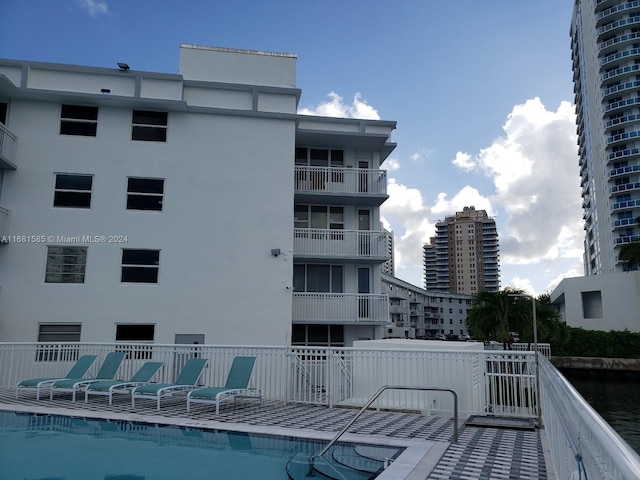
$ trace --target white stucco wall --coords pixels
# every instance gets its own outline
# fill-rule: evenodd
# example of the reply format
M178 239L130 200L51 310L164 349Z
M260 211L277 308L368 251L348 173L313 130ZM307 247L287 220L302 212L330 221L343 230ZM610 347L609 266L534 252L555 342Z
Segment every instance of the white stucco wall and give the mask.
M627 329L634 332L640 331L640 271L611 274L593 275L589 276L563 279L551 294L551 300L560 310L563 319L569 326L595 330L622 330ZM602 314L594 318L586 318L583 306L583 292L600 292Z
M116 323L155 323L155 342L173 344L175 333L204 334L206 344L283 344L291 330L291 255L271 256L272 247L291 253L293 220L293 180L292 157L295 134L295 121L187 113L169 112L167 143L131 141L131 108L100 107L97 137L59 136L60 103L12 101L8 128L19 137L16 171L6 172L2 195L3 206L11 210L11 235L126 235L126 243L89 244L85 284L45 284L46 245L42 243L1 245L0 249L0 341L36 341L40 322L82 323L82 341L114 341ZM55 172L94 174L91 209L52 208ZM121 284L121 248L161 249L158 284ZM165 178L163 212L126 211L126 193L128 176Z

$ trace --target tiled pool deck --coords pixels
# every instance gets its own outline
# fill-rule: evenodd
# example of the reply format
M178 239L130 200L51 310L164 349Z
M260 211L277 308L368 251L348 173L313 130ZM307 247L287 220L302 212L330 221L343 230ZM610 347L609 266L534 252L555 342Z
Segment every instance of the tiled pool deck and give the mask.
M453 436L453 419L410 413L371 410L365 413L353 426L344 439L371 443L400 445L408 448L383 474L377 476L377 480L486 479L554 479L548 460L548 452L544 430L522 430L465 426L464 419L460 419L458 444L451 443ZM37 402L34 392L21 392L20 399L16 401L14 389L0 389L0 410L136 421L299 437L330 439L355 415L356 410L300 404L285 404L280 401L265 401L261 403L251 399L223 404L219 415L215 415L215 408L207 405L195 405L188 414L184 397L175 397L163 400L161 411L156 410L154 401L139 401L133 410L127 396L115 396L113 405L108 405L107 397L93 397L86 404L83 397L73 404L70 394L56 394L55 400L43 399Z

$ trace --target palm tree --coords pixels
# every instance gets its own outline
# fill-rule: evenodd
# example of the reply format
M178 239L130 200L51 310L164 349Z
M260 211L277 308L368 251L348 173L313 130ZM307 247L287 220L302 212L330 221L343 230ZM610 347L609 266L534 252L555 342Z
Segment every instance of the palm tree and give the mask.
M516 296L525 293L521 290L509 287L499 292L491 292L483 291L474 296L472 303L472 308L467 315L466 324L467 329L475 339L506 341L508 337L508 332L516 330L522 323L516 320L522 316L522 305Z
M476 338L480 340L497 340L503 342L507 340L508 332L513 331L519 332L521 342L533 342L533 324L532 317L533 311L530 297L521 290L509 287L499 292L481 292L472 299L472 307L467 316L466 323L467 330ZM539 341L556 342L564 343L566 339L566 328L560 321L560 316L558 312L551 304L549 294L544 294L536 298L536 316Z

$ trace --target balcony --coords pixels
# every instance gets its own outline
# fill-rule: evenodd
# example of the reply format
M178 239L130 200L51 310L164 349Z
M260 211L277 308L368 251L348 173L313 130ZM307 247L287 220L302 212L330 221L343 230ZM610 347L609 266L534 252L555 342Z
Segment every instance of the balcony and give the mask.
M305 202L314 202L321 198L323 203L334 204L371 205L379 206L388 198L387 191L387 174L385 170L326 167L295 166L295 187L296 201Z
M17 139L6 127L4 124L0 123L0 169L9 170L16 170L16 166L14 162Z
M625 18L608 24L602 27L598 28L598 41L602 41L600 37L605 34L612 32L616 32L621 31L632 28L640 23L640 16L635 16L631 17Z
M635 226L637 225L637 222L635 218L626 218L628 219L623 219L615 220L613 223L613 228L614 230L618 228L624 227Z
M633 173L640 172L640 165L632 165L628 166L622 167L619 168L610 170L609 174L611 178L630 173Z
M630 1L619 5L613 6L609 8L599 12L597 15L597 26L599 26L606 22L609 22L617 18L622 18L625 13L632 9L637 9L640 5L640 1L636 0L634 1Z
M375 294L333 293L293 293L293 323L356 324L385 325L390 322L389 311L389 300L387 295Z
M629 183L612 186L611 188L610 195L626 191L632 190L636 190L640 189L640 182L633 182Z
M613 204L612 209L613 211L627 209L631 209L636 207L640 207L640 200L627 200L629 201L624 201L618 202Z
M616 238L615 241L616 245L621 245L639 241L640 240L640 236L638 235L634 235L630 236L625 236Z
M368 263L381 263L390 259L387 247L388 241L388 233L383 231L339 230L317 229L299 229L294 229L294 239L293 248L294 256L307 259L326 259L363 262Z

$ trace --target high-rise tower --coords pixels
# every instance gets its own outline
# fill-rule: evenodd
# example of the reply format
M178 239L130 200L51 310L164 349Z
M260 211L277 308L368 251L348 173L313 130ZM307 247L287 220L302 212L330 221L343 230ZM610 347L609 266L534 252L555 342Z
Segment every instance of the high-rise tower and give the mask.
M436 236L431 238L430 244L424 245L424 257L425 287L427 291L447 292L461 294L475 294L481 291L498 291L500 286L498 236L494 219L489 218L485 210L477 210L473 207L464 207L463 211L436 223Z
M584 242L584 267L586 275L617 272L624 269L618 258L620 247L625 244L640 239L636 218L640 215L640 3L620 0L576 0L571 25L572 62L578 135L580 176L581 180L585 237Z

